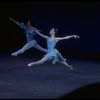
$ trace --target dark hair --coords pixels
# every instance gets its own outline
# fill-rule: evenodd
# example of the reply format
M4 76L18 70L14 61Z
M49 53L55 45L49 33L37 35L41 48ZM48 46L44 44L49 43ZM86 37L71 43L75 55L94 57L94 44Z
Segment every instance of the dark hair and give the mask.
M35 22L33 20L29 20L27 23L28 25L28 23L32 26L34 26ZM30 21L30 22L29 23L29 21Z
M58 30L59 29L55 28L54 27L55 35L57 35L58 31Z

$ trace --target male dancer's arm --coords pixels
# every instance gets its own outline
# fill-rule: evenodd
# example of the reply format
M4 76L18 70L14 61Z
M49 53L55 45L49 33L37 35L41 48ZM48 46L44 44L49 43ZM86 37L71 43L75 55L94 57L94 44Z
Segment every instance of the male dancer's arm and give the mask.
M20 22L17 21L10 17L9 16L9 20L13 21L15 23L19 26L20 26Z
M28 28L29 27L22 22L21 23L17 21L10 17L9 16L9 20L13 21L15 23L21 28L25 30L24 34L27 30Z

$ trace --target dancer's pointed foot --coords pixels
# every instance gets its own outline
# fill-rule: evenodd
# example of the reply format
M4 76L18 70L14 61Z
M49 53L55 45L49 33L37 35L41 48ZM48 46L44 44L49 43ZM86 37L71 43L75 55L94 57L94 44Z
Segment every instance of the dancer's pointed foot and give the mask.
M29 67L35 65L33 63L29 63L28 65Z
M71 65L68 65L68 68L72 70L73 70L73 69Z
M12 53L11 56L17 56L17 53Z
M32 66L30 65L32 64L28 64L28 67Z

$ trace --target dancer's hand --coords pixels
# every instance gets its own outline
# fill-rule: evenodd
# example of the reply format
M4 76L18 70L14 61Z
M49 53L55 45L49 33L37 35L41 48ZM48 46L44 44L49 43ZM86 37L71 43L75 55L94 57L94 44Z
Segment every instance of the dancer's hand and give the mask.
M28 26L30 23L30 19L27 23Z
M10 16L9 19L10 20L12 21L13 20Z
M77 35L73 35L74 38L79 39L81 37Z

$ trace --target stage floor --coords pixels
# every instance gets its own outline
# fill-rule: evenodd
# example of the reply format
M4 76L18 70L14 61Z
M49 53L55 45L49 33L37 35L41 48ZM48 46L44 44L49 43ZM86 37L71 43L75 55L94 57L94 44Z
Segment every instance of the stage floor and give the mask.
M41 57L37 57L33 55L33 58L31 55L31 57L20 55L16 57L11 57L13 56L1 54L0 57L0 99L42 99L56 99L60 98L66 94L72 93L72 92L81 87L85 86L89 84L100 82L100 61L84 59L80 58L75 58L69 57L67 58L67 62L73 66L74 70L71 70L69 69L65 66L61 64L57 63L54 65L50 62L45 62L45 63L41 65L37 65L32 67L28 67L27 64L33 61L36 61L41 59Z

